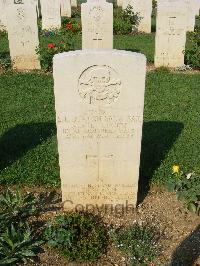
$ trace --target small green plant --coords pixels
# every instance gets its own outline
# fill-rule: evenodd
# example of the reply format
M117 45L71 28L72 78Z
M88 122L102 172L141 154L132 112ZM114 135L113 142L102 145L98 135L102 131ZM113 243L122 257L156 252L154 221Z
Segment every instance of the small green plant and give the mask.
M180 170L179 166L173 166L173 170L172 174L166 184L169 191L173 191L176 192L177 198L182 201L183 201L189 211L199 214L200 214L200 178L198 174L192 173L185 174L184 172Z
M30 216L36 214L36 210L37 200L35 196L31 193L27 194L23 194L18 190L15 191L17 192L14 192L8 188L4 193L0 195L0 232L2 231L6 225L13 222L17 223L21 220L25 219Z
M128 228L122 229L122 228L112 231L111 232L111 236L113 240L116 247L120 249L123 253L127 255L128 260L130 260L131 265L135 266L138 265L149 265L149 261L150 262L157 256L159 252L158 248L157 243L159 236L159 234L156 229L151 226L147 224L143 224L135 223Z
M4 69L2 70L7 70L11 68L12 64L11 58L9 54L4 54L6 55L1 55L0 58L0 68Z
M94 261L101 256L104 251L107 244L107 233L105 228L102 222L98 219L90 214L85 214L73 213L71 214L57 217L54 224L49 224L45 231L44 236L49 245L58 249L60 253L66 257L71 261Z
M141 19L138 13L134 13L133 11L133 7L130 5L129 4L125 10L121 10L120 8L116 8L114 11L114 17L113 28L114 34L119 35L123 35L130 34L136 31L138 26Z
M196 27L194 32L192 32L188 33L189 44L185 51L185 63L189 65L194 68L199 69L200 69L200 25L199 25L197 26Z
M40 246L42 242L35 239L33 231L32 231L27 223L20 223L17 225L6 225L8 226L5 231L1 234L0 235L0 265L16 265L16 263L21 262L25 262L37 256L37 253L41 250Z

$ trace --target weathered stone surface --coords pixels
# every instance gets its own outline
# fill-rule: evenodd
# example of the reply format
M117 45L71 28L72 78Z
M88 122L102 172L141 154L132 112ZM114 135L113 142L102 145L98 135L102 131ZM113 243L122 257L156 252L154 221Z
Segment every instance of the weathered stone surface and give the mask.
M186 0L187 6L187 31L194 31L195 24L196 8L196 0Z
M40 69L40 63L38 57L36 53L36 49L39 45L38 35L37 16L36 7L34 3L26 4L21 3L15 4L14 2L7 7L8 25L8 34L10 53L13 63L13 68L20 70Z
M185 1L173 0L158 0L157 15L156 37L155 52L155 66L158 67L164 66L169 67L179 67L184 65L184 55L183 53L185 49L187 20L186 9L187 6Z
M152 0L124 0L123 3L123 9L127 8L128 5L130 5L134 8L133 9L134 12L139 14L139 16L141 19L138 26L138 31L140 32L151 33L151 23L152 5Z
M74 208L78 203L85 207L88 203L99 207L103 204L111 204L114 206L118 204L136 204L139 172L142 131L145 82L146 64L146 59L144 55L130 52L113 50L108 51L104 50L87 50L83 51L77 51L59 54L54 57L54 85L56 113L57 133L62 195L62 199L66 209Z
M71 0L71 6L73 7L77 7L77 0Z
M71 4L70 0L61 0L61 16L64 16L71 17Z
M104 0L88 0L87 3L82 4L81 7L82 32L82 49L93 49L91 48L100 49L113 49L113 4L108 3Z
M0 31L5 31L7 28L7 23L6 10L7 2L8 4L7 0L0 0Z
M60 0L41 0L41 4L42 20L42 29L44 30L59 29L61 26L61 13L60 15L61 4Z
M123 0L117 0L117 6L118 6L122 7L123 3Z

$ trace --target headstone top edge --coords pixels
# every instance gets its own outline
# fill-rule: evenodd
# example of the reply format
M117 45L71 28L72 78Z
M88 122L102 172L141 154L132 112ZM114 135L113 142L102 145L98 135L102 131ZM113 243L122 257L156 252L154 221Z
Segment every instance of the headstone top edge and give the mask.
M142 59L146 61L147 61L147 59L145 55L141 53L138 53L124 50L108 49L83 49L85 50L80 50L72 51L56 54L53 59L54 61L59 59L76 56L85 55L99 55L99 56L103 55L108 56L117 54L120 55L124 55L133 57L137 57Z

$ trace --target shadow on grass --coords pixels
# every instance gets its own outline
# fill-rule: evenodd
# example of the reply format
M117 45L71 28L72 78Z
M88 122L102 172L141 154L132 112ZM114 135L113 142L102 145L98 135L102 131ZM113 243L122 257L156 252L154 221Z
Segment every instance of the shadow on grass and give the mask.
M182 123L167 121L153 121L151 122L144 122L143 127L143 134L141 151L140 174L138 193L138 204L142 202L147 194L149 189L150 181L155 171L160 165L162 161L165 157L173 144L176 140L180 134L183 128L183 124Z
M12 164L15 161L25 153L29 150L40 144L48 138L56 134L56 125L53 123L35 123L31 124L26 124L18 125L15 127L7 131L0 139L0 171Z
M190 266L194 265L194 263L200 256L200 224L181 244L177 247L172 256L171 263L170 265L173 266Z

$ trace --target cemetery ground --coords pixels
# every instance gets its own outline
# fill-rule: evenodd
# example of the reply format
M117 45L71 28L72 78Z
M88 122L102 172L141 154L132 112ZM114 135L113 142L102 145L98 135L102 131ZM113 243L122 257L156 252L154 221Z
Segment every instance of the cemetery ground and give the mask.
M27 265L167 265L199 265L197 261L200 254L200 235L198 209L194 214L194 203L198 192L199 180L188 177L188 183L184 186L191 186L183 201L179 201L175 192L168 191L173 184L172 180L179 180L182 170L184 174L194 173L200 175L199 134L200 125L199 120L200 107L199 103L200 91L200 70L172 71L163 68L155 70L153 65L155 33L150 34L120 35L114 36L114 48L144 53L148 60L148 71L146 81L143 135L141 159L138 207L135 211L108 213L98 212L98 224L104 223L107 234L105 240L100 233L103 229L99 227L100 238L104 243L88 245L91 252L99 254L99 260L90 262L68 262L61 251L57 248L50 247L44 239L42 244L38 243L43 249L38 254L40 261L35 261ZM0 206L5 208L0 213L3 218L3 223L9 223L10 219L17 220L19 215L24 216L36 234L25 243L29 246L31 241L35 243L36 236L41 238L48 221L59 214L63 214L60 193L60 186L56 132L52 73L44 70L24 73L19 73L10 70L8 56L9 52L7 34L0 34L0 57L5 64L0 73L0 114L1 118L0 131L0 188L1 196L9 187L15 192L19 187L23 193L29 192L34 194L38 200L33 199L23 200L21 196L17 197L7 194L7 204L0 197ZM140 252L131 248L136 245L135 242L124 242L111 233L119 228L128 228L136 224L150 228L155 232L155 239L147 229L146 236L141 233L143 243L134 235L137 243L140 248ZM46 49L49 43L55 43L60 38L56 35L47 36L41 35L41 41ZM81 36L77 34L73 40L74 49L81 49ZM21 248L27 255L36 248L24 250L22 244ZM78 258L78 252L74 251L74 256L68 254L68 258ZM52 237L51 232L46 232L47 239ZM139 261L143 259L150 260L145 264ZM85 241L92 236L83 235ZM13 238L9 235L12 242L17 238L17 234ZM174 174L171 173L174 165L179 167L174 168Z

